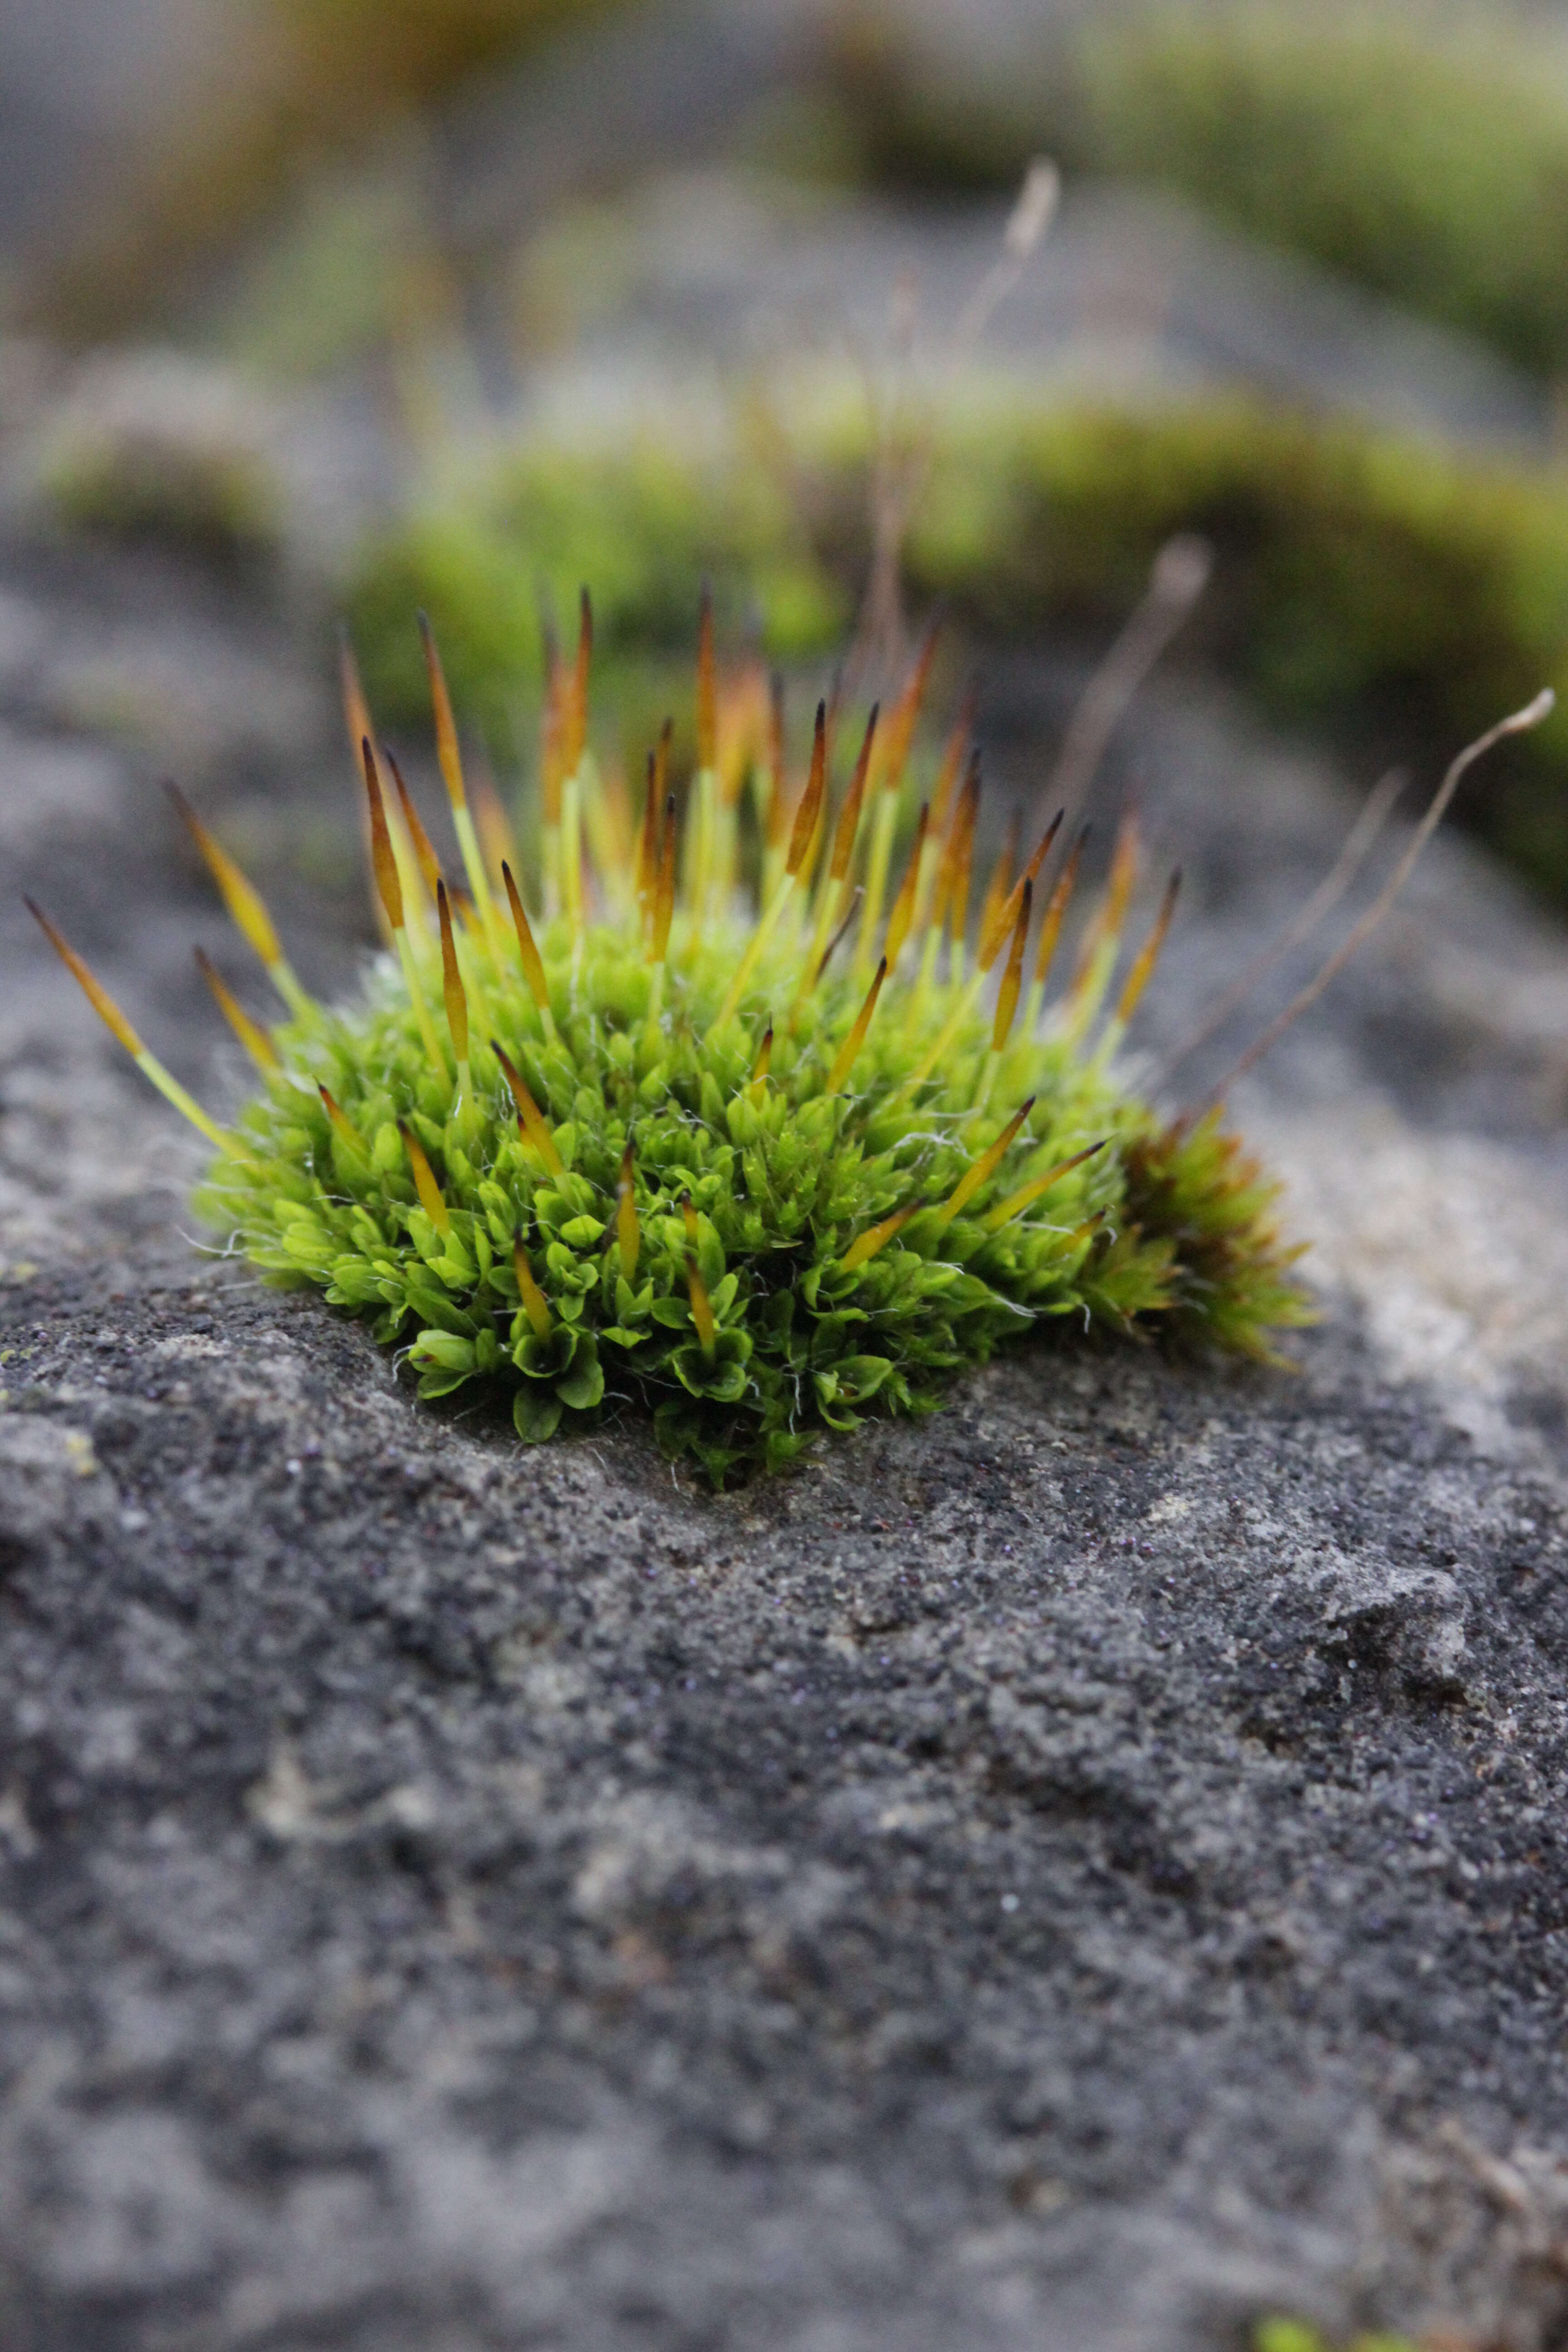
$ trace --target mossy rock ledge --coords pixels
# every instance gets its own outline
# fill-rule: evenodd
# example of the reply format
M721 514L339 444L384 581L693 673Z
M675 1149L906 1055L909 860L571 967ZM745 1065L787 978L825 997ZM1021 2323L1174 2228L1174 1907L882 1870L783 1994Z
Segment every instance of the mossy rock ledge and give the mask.
M338 2352L852 2347L852 2352L1237 2352L1266 2314L1295 2314L1333 2345L1446 2324L1522 2352L1545 2352L1568 2321L1562 2272L1534 2254L1562 2229L1568 1863L1560 1821L1568 1592L1561 1380L1515 1377L1489 1421L1468 1388L1388 1370L1399 1275L1366 1321L1334 1305L1292 1374L1179 1366L1152 1349L1035 1349L976 1375L930 1423L868 1426L795 1469L716 1497L668 1465L637 1420L523 1449L502 1414L420 1405L363 1325L189 1251L163 1107L128 1077L19 910L0 909L13 990L0 1013L14 1068L1 1238L26 1202L60 1246L0 1285L1 1977L6 2042L0 2338L28 2352L329 2346ZM1443 1174L1555 1284L1549 1161L1519 1155L1517 1212L1479 1180L1538 1112L1537 1080L1418 987L1392 950L1321 1020L1257 1112L1311 1121L1328 1165L1373 1192L1398 1158ZM209 1087L212 1014L193 972L181 995L166 951L205 906L128 786L95 836L107 885L83 943L138 1009L159 973L160 1043ZM1271 828L1244 788L1274 752L1175 727L1196 954L1235 951L1236 879L1332 857L1340 805L1302 843L1280 830L1290 763L1271 772ZM1519 903L1457 842L1424 870L1422 942L1496 957L1498 1019ZM1403 1126L1371 1044L1423 1019L1426 1083L1487 1055L1485 1150L1456 1092ZM79 833L37 828L22 878L47 900L82 876ZM1219 906L1203 880L1219 844L1233 888Z

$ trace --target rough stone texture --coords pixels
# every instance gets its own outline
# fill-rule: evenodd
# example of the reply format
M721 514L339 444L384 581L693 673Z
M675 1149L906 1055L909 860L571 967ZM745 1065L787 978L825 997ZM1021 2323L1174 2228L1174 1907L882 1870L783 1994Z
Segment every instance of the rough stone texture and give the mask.
M524 1456L498 1420L420 1412L359 1328L189 1250L181 1195L195 1162L14 908L0 904L0 2336L24 2352L662 2347L681 2352L1233 2352L1262 2307L1461 2329L1464 2343L1543 2352L1568 2340L1568 2098L1561 1781L1568 1727L1568 1232L1563 1165L1568 945L1463 843L1443 843L1404 916L1248 1091L1244 1116L1286 1171L1328 1311L1295 1376L1169 1365L1152 1352L1042 1350L970 1382L927 1428L868 1431L795 1476L714 1502L674 1480L637 1423ZM223 929L137 755L86 743L34 686L7 691L6 867L51 903L184 1076L217 1101L234 1081L187 958ZM1146 1033L1154 1055L1317 879L1348 819L1343 783L1193 688L1154 698L1111 779L1140 783L1154 845L1186 860L1189 908ZM350 805L329 719L292 672L302 717L287 745L232 713L253 750L208 787L263 872L311 981L342 982L356 922L328 810ZM988 703L997 798L1031 789L1068 678L996 663ZM53 647L47 581L10 581L13 640Z
M0 2221L17 2345L1211 2346L1267 2304L1500 2326L1521 2348L1558 2340L1568 2176L1548 2155L1568 2124L1561 2032L1568 1538L1559 1491L1484 1458L1417 1395L1388 1391L1342 1335L1318 1339L1302 1378L1216 1378L1130 1356L1039 1355L977 1381L927 1431L875 1432L794 1478L716 1503L678 1491L637 1430L525 1458L495 1429L416 1414L360 1333L227 1276L112 1292L89 1274L10 1294L0 1467L8 1742L0 1822L9 1866L1 1982L10 2074Z

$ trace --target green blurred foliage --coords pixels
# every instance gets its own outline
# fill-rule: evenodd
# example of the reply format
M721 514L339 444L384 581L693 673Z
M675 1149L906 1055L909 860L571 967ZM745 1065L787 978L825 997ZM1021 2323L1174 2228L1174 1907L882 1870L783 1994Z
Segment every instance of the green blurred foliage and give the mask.
M1105 167L1179 188L1261 238L1292 248L1431 317L1485 338L1525 366L1548 373L1563 369L1568 347L1568 63L1545 71L1521 35L1490 11L1484 26L1439 29L1420 12L1355 9L1331 14L1271 5L1152 17L1131 36L1097 24L1079 52L1092 136Z
M1131 605L1156 548L1175 530L1198 530L1215 542L1221 561L1199 627L1200 641L1289 719L1381 728L1414 751L1452 749L1548 684L1568 685L1568 481L1557 474L1487 465L1351 424L1324 425L1236 401L1196 406L1025 412L957 441L941 467L909 551L913 580L950 594L993 630L1089 616L1108 623ZM1568 891L1568 719L1560 711L1518 760L1468 804L1471 820L1512 860L1554 894Z
M1028 157L1045 148L1070 168L1116 173L1174 188L1262 239L1304 255L1429 317L1484 338L1529 369L1552 374L1568 364L1568 57L1500 10L1439 16L1427 7L1289 6L1277 0L1234 0L1214 8L1172 5L1093 12L1075 40L1042 48L1037 69L1002 85L960 73L940 80L869 19L844 38L838 58L872 169L924 184L1012 184Z
M115 200L69 226L64 243L40 251L13 293L19 316L68 341L100 341L177 319L187 301L205 299L213 262L282 214L325 166L380 164L465 78L519 56L564 25L631 4L629 0L237 0L222 87L191 95L153 125L125 173ZM346 223L334 216L326 224L324 257L311 247L310 264L342 275ZM350 280L343 289L350 309L363 309L366 296ZM287 234L309 236L310 221Z
M58 450L42 472L38 488L55 521L71 533L173 548L221 569L249 572L270 563L279 553L283 537L281 502L266 471L246 454L207 450L184 452L85 439L78 447Z
M410 278L426 241L405 187L391 175L365 175L344 172L312 183L244 271L221 320L219 341L227 357L266 381L319 377L392 341L405 328Z
M552 26L603 4L603 0L263 0L302 86L342 91L369 83L379 96L423 104L439 97L467 75L503 60Z
M1318 2329L1307 2323L1286 2316L1270 2316L1258 2323L1253 2334L1253 2352L1329 2352L1328 2341Z
M104 355L79 373L68 395L53 411L19 477L23 510L69 534L154 543L224 571L260 578L283 558L289 525L289 499L268 434L267 420L228 373L186 361L174 352Z
M351 593L350 616L374 708L389 722L426 724L429 695L413 614L428 611L458 706L500 745L516 740L520 712L536 704L542 667L542 611L552 611L573 633L580 586L589 586L595 605L596 664L602 685L607 662L627 717L646 726L666 691L658 656L679 656L684 678L703 579L711 578L719 615L732 628L754 630L770 656L790 661L831 646L844 626L846 607L833 577L807 543L784 491L759 468L701 467L647 444L614 456L533 449L505 458L483 490L429 506L363 552Z
M1253 2334L1253 2352L1337 2352L1333 2342L1318 2328L1307 2323L1285 2316L1271 2316L1259 2322ZM1357 2335L1345 2347L1345 2352L1418 2352L1418 2348L1408 2337L1381 2333Z
M918 597L945 595L960 621L1003 636L1068 625L1115 626L1140 595L1154 552L1176 530L1202 531L1218 549L1216 577L1189 637L1289 719L1381 734L1411 757L1441 757L1548 683L1568 687L1568 478L1474 462L1349 424L1326 425L1237 402L1131 411L998 406L942 428L930 489L907 548L907 578ZM568 615L579 580L593 584L605 649L625 656L685 642L704 567L712 571L732 623L754 596L770 652L784 658L828 646L867 562L863 458L839 439L817 480L814 554L784 495L747 467L706 471L666 453L605 458L535 450L508 461L494 486L424 512L365 552L352 597L353 619L379 711L395 720L426 724L426 691L412 614L424 604L437 624L459 698L474 719L506 730L537 696L540 585ZM1464 816L1550 894L1568 898L1568 719L1559 712L1465 802Z

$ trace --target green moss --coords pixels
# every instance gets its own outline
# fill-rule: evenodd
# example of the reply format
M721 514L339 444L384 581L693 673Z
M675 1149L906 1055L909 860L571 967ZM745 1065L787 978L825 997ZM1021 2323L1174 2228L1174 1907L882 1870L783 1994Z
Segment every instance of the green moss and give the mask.
M432 645L439 750L468 888L450 891L405 796L390 815L368 735L363 747L375 884L396 951L374 962L355 1000L327 1010L301 990L258 897L191 811L185 816L230 912L293 1016L264 1030L207 969L217 1004L262 1075L262 1090L226 1132L155 1059L40 908L32 912L121 1045L216 1150L197 1213L275 1281L316 1284L333 1305L372 1318L433 1402L471 1388L508 1400L519 1434L534 1443L640 1402L668 1456L696 1463L712 1482L791 1462L821 1430L851 1431L868 1414L931 1412L952 1377L1032 1334L1148 1333L1267 1360L1273 1333L1310 1319L1271 1218L1275 1190L1211 1113L1172 1124L1136 1094L1120 1055L1176 903L1173 880L1151 930L1129 937L1139 866L1137 824L1121 830L1103 903L1083 929L1066 988L1052 992L1054 957L1078 862L1058 871L1026 964L1052 829L1010 889L987 898L973 950L968 924L978 779L944 761L940 793L912 737L924 667L884 734L868 719L854 779L831 807L828 717L819 703L805 784L791 791L754 661L721 672L706 615L698 673L700 761L684 826L652 770L643 823L634 825L588 743L586 612L576 659L552 668L552 748L541 807L544 906L531 926L510 862L471 823L446 688ZM921 824L889 890L901 799L942 806L936 838Z
M321 101L319 92L370 89L378 96L424 103L437 99L469 75L510 58L563 23L605 12L609 0L264 0L264 14L275 25L290 64L296 102Z
M198 1209L275 1279L314 1283L401 1349L432 1400L472 1385L507 1395L521 1435L538 1441L634 1399L649 1411L666 1453L695 1461L712 1480L794 1459L816 1431L853 1429L867 1413L930 1412L954 1374L1032 1333L1159 1329L1262 1356L1271 1330L1306 1319L1268 1215L1272 1192L1212 1120L1173 1131L1126 1091L1090 1019L1110 971L1041 1034L1026 1022L994 1055L990 1020L957 971L922 989L914 972L886 984L858 1056L836 1084L836 1066L867 992L849 973L795 998L806 945L783 926L729 1016L724 1003L750 929L677 917L666 992L627 908L576 940L560 920L542 939L555 1036L550 1036L513 957L491 955L476 928L464 947L469 1003L489 1042L473 1044L471 1078L430 1055L402 976L388 960L356 1004L302 1019L278 1034L284 1068L237 1124L237 1156L218 1160ZM942 1206L1025 1103L1010 1148L955 1215ZM545 1129L523 1129L500 1052L519 1069ZM407 1134L425 1151L442 1199L421 1203ZM854 1245L903 1211L908 1220L858 1265ZM620 1195L628 1145L637 1246L628 1251ZM1009 1196L1060 1167L1039 1197L1008 1207ZM424 993L441 1002L439 958L426 957ZM752 1076L771 1024L771 1067ZM518 1252L539 1294L531 1311Z
M931 484L908 548L911 581L992 635L1119 622L1139 593L1156 549L1175 530L1197 530L1214 540L1221 560L1194 639L1291 720L1388 731L1406 755L1449 749L1550 682L1563 688L1568 629L1568 482L1555 471L1479 462L1348 423L1327 425L1238 402L1121 411L1000 404L942 425ZM583 576L610 581L607 638L624 651L666 645L705 562L713 564L735 612L754 581L775 651L819 646L865 561L863 446L845 437L818 446L817 554L768 481L663 458L558 457L540 448L366 550L352 594L356 630L386 709L410 719L422 708L423 675L409 612L422 603L436 614L471 710L499 714L536 646L535 585L542 572L562 596ZM1559 715L1465 803L1461 814L1549 893L1568 898L1568 720Z
M41 488L58 521L73 531L132 541L156 541L225 565L248 566L276 554L281 534L279 504L265 471L241 457L207 452L178 453L163 448L113 446L102 443L75 450L50 466Z
M1259 2322L1253 2334L1253 2352L1337 2352L1333 2343L1320 2329L1307 2323L1285 2316L1271 2316ZM1358 2335L1346 2345L1344 2352L1418 2352L1418 2347L1407 2337L1381 2333Z
M1482 336L1528 367L1552 373L1568 361L1568 89L1563 69L1495 9L1468 25L1419 10L1292 8L1272 5L1153 13L1128 29L1096 25L1079 51L1091 142L1104 168L1171 185L1211 206L1254 235L1300 252L1435 319Z
M1286 2316L1270 2316L1259 2322L1254 2331L1253 2352L1331 2352L1327 2340L1318 2329L1307 2323Z
M468 76L499 66L567 26L607 14L626 0L252 0L231 10L224 71L194 105L182 89L180 108L150 126L110 200L93 205L64 245L54 245L26 270L13 293L21 316L75 343L94 343L179 319L193 303L205 315L211 301L213 260L268 226L322 165L382 169L403 125L437 105ZM362 226L347 216L313 236L310 219L298 220L291 236L307 268L331 273ZM265 283L254 290L262 316L241 321L263 348L279 344L287 364L300 364L292 322L267 307ZM318 307L303 330L309 360L337 340ZM362 317L368 306L363 283L347 288L347 311Z
M1203 630L1209 650L1256 687L1270 708L1294 720L1385 725L1411 749L1464 740L1548 684L1563 687L1568 631L1568 484L1556 473L1479 463L1348 424L1326 425L1237 402L1193 407L1042 412L954 436L913 536L909 561L917 583L952 594L990 629L1015 630L1047 620L1111 617L1125 610L1159 544L1174 530L1196 530L1213 540L1221 559ZM1465 811L1466 818L1549 892L1568 895L1568 721L1559 715Z
M163 353L98 364L55 422L37 460L35 494L54 522L68 530L121 540L155 541L225 567L249 570L271 561L281 551L287 499L259 425L233 382Z
M409 189L392 177L343 173L313 179L266 244L249 261L215 321L220 346L235 362L263 381L321 377L404 336L415 258L426 253L424 232Z

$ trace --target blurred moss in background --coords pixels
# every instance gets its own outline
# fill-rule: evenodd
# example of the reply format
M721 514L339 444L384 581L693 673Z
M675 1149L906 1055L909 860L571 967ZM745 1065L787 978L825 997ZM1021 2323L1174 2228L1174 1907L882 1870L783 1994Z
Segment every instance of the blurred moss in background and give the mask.
M161 119L156 138L122 168L113 205L71 221L26 273L20 306L29 322L79 344L146 330L177 318L203 278L289 197L335 163L374 161L395 146L400 131L454 90L574 22L587 22L630 0L232 0L225 12L223 74Z
M1211 16L1158 16L1118 37L1099 24L1079 48L1088 146L1103 170L1165 184L1196 198L1258 237L1283 245L1435 319L1485 338L1523 365L1555 375L1568 359L1568 87L1514 39L1502 11L1485 20L1430 22L1423 9L1397 16L1361 6L1325 18L1312 10L1272 5Z
M1193 630L1194 650L1250 685L1275 715L1407 753L1461 741L1551 681L1568 698L1568 477L1460 457L1387 431L1292 416L1244 398L1115 407L1033 401L1014 393L945 412L938 429L930 488L908 541L905 574L917 600L944 599L955 625L994 641L1114 629L1139 597L1156 551L1177 530L1198 530L1217 548L1216 578ZM471 708L506 736L537 678L538 589L569 593L574 562L586 557L611 653L665 649L689 637L700 571L715 564L733 621L750 606L761 641L777 658L826 651L863 583L869 549L865 488L870 431L852 417L796 436L791 479L811 485L801 502L743 446L721 462L664 450L527 451L484 468L363 549L350 598L353 623L381 707L404 724L423 723L427 690L411 613L427 606ZM1465 808L1466 818L1547 893L1568 900L1568 711L1561 710Z
M431 611L463 706L503 756L526 756L545 607L568 614L582 580L595 591L604 682L633 751L710 572L728 629L779 660L820 659L855 614L868 553L868 408L829 423L763 360L718 362L702 336L711 289L700 258L638 288L635 258L655 185L709 173L685 219L693 248L746 214L718 193L721 179L776 226L811 216L841 262L889 205L931 233L933 194L1012 190L1029 156L1054 153L1073 181L1097 175L1164 190L1389 303L1481 340L1531 376L1530 413L1568 367L1568 24L1475 1L1096 0L1093 5L917 7L912 0L227 0L222 87L169 111L121 196L26 282L33 317L63 341L166 333L285 404L301 383L371 449L375 484L321 600L347 605L386 721L422 726L426 694L412 614ZM1438 756L1548 682L1568 687L1568 473L1558 453L1421 436L1398 413L1307 398L1286 362L1197 390L1155 325L1145 336L1146 382L1031 388L1027 368L976 362L930 399L933 467L904 551L911 595L949 597L958 625L984 639L1105 634L1126 615L1165 536L1201 530L1220 559L1192 646L1282 715L1412 759ZM65 414L40 462L60 525L122 537L157 528L241 556L297 527L257 469L285 439L208 429L199 473L169 446L165 495L142 383ZM1467 801L1468 817L1534 882L1568 903L1568 718L1558 717ZM767 26L752 81L719 54L741 21ZM686 373L644 405L637 389L650 343ZM773 441L744 429L748 400L771 399Z
M1212 5L1101 5L989 72L953 42L936 49L900 29L894 11L851 5L839 13L835 58L868 167L879 179L930 190L1011 185L1029 154L1047 149L1069 170L1115 174L1178 191L1259 238L1306 256L1425 315L1485 338L1522 365L1555 376L1568 364L1568 57L1549 27L1522 25L1507 5L1440 10L1421 1L1280 5L1280 0L1221 0Z
M542 628L560 615L574 626L579 585L591 583L595 620L596 704L618 721L626 761L634 767L668 710L689 700L689 647L704 580L710 583L725 635L751 640L773 660L787 663L824 653L837 642L854 609L844 585L820 557L779 478L731 454L715 459L645 440L592 450L525 446L480 469L465 488L423 503L363 549L349 591L349 614L374 704L384 719L416 730L427 726L428 683L414 614L426 610L438 635L450 686L467 717L504 760L530 751L542 675Z

